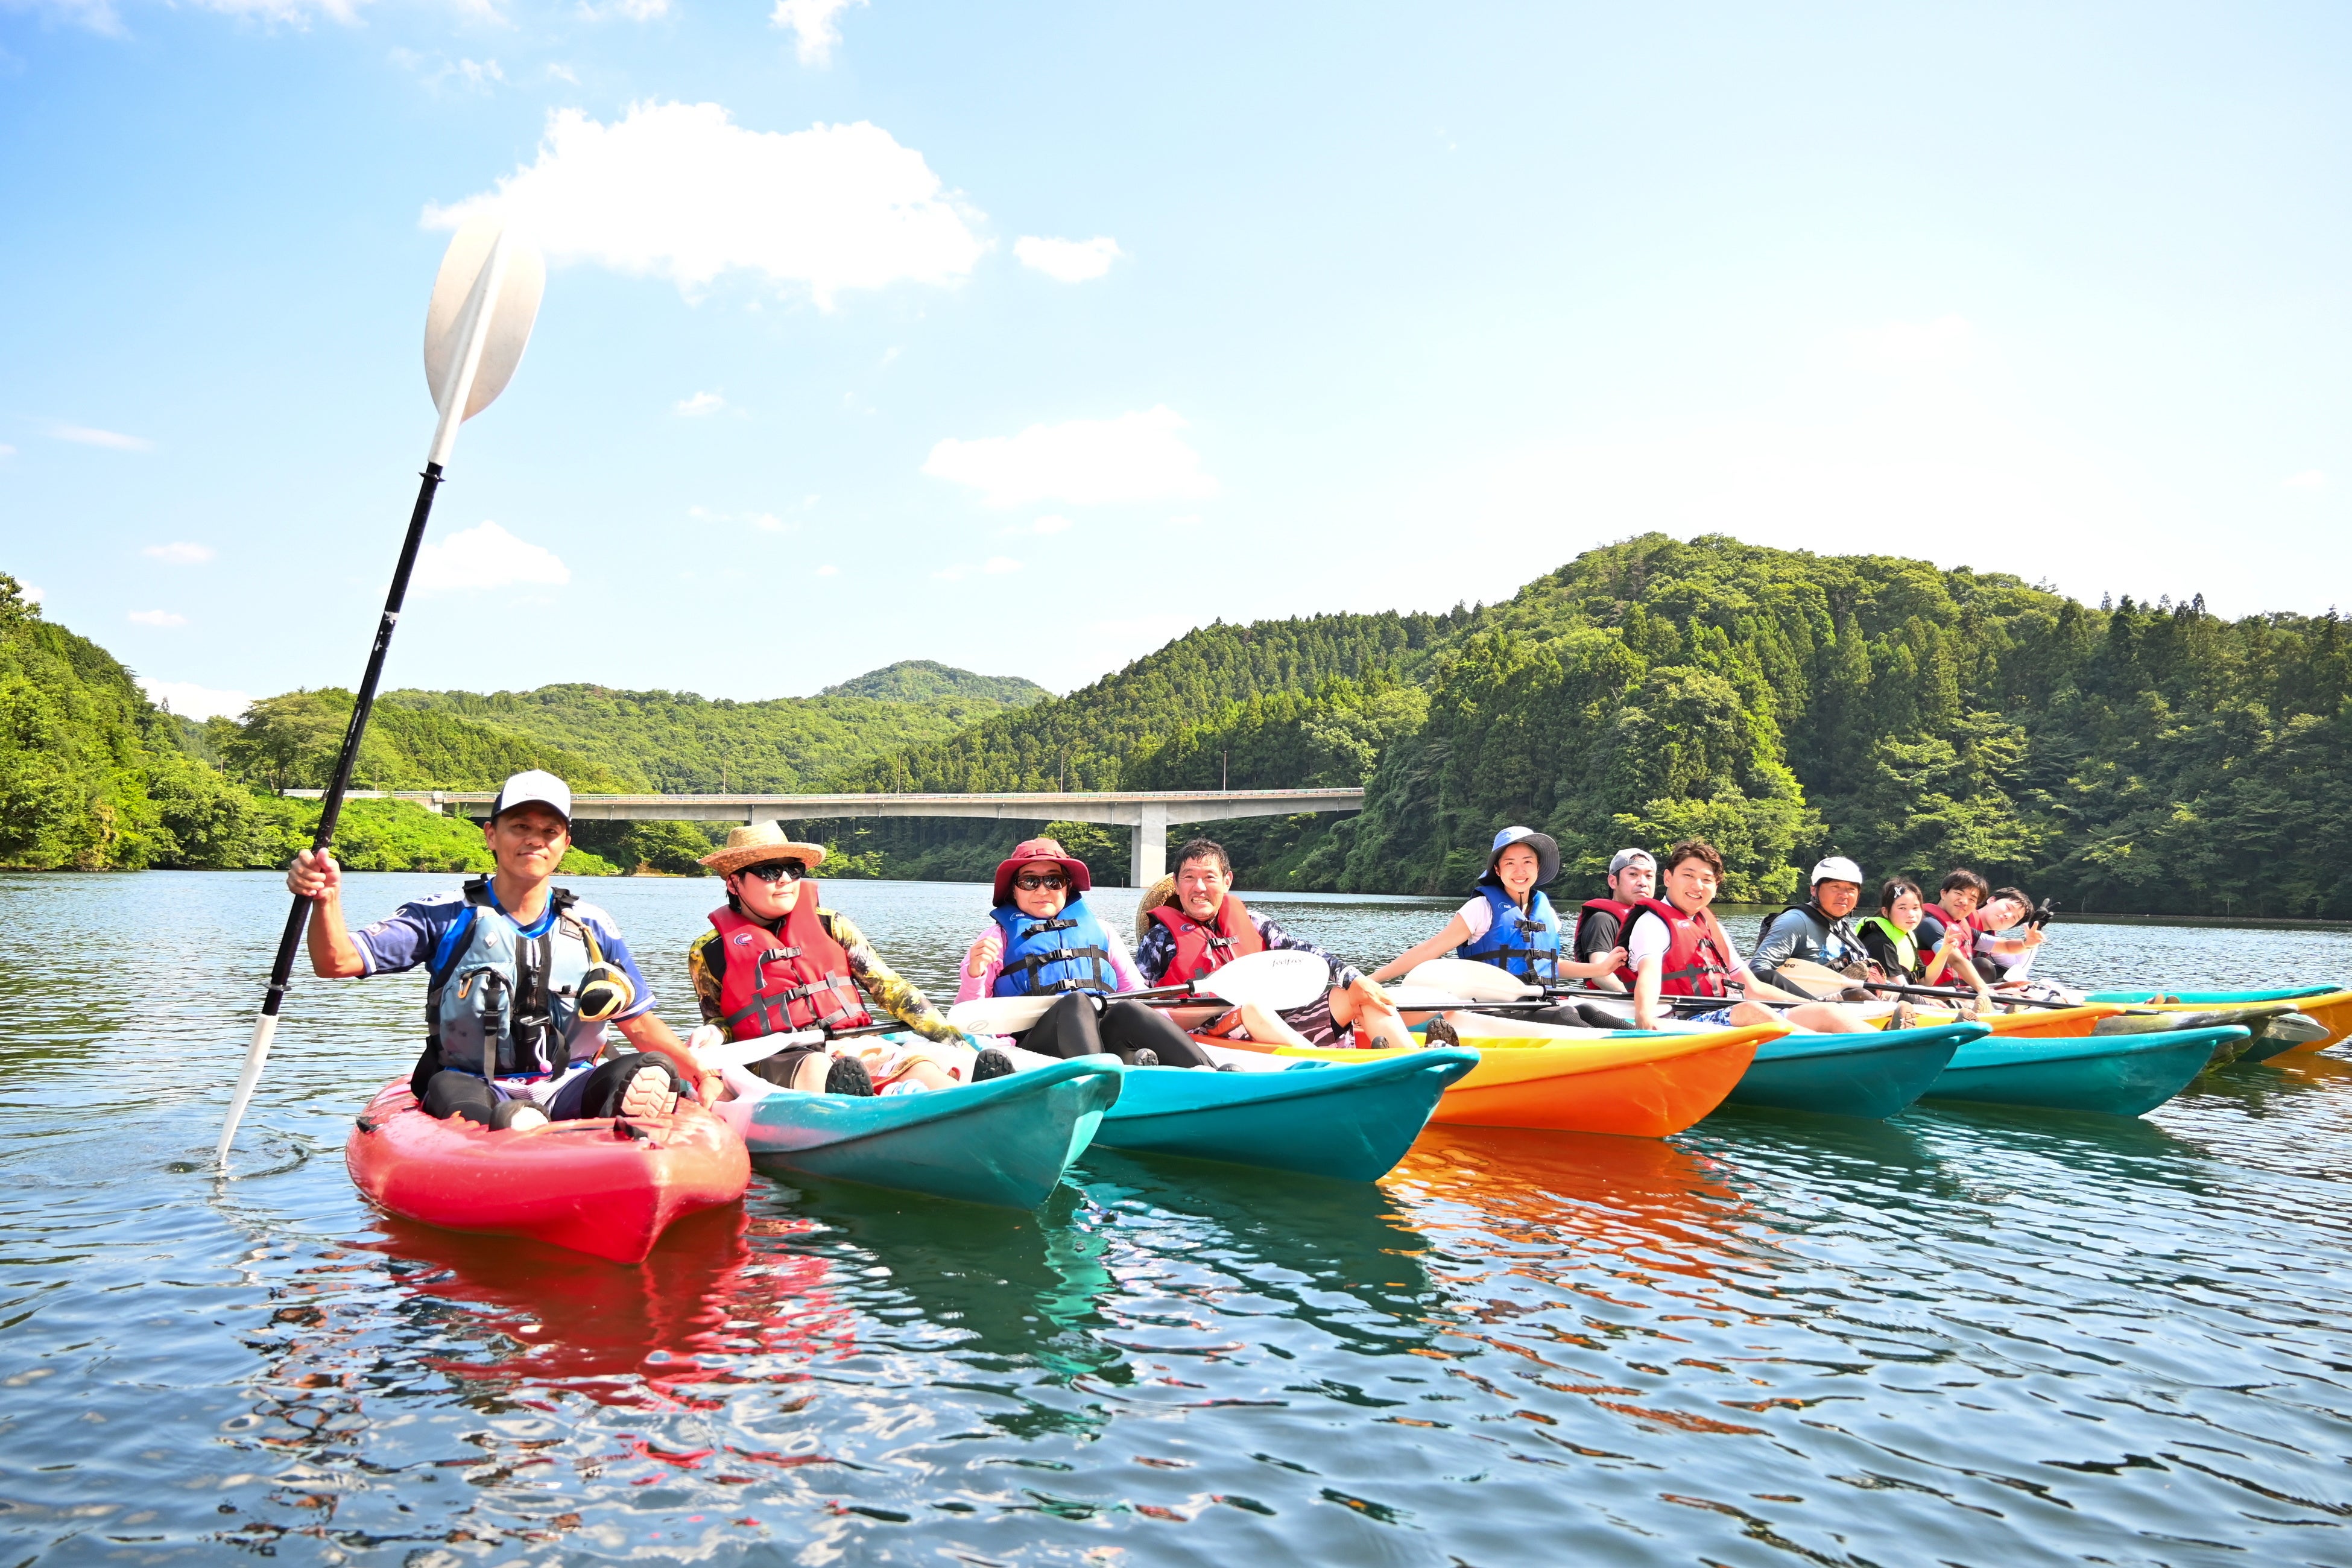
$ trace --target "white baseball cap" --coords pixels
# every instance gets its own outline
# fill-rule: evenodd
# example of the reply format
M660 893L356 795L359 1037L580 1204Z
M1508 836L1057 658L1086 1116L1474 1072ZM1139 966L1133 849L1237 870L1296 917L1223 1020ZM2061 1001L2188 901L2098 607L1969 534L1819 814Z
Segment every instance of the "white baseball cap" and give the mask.
M1649 865L1654 871L1656 862L1649 851L1636 847L1628 847L1616 852L1609 863L1608 875L1613 878L1628 867L1638 864Z
M1838 880L1850 882L1859 888L1864 884L1864 873L1855 862L1844 857L1832 856L1820 860L1811 869L1809 885L1815 886L1825 880Z
M510 775L501 786L492 806L490 817L493 821L506 811L526 804L541 804L552 809L569 824L572 814L572 794L566 782L546 771L531 770Z

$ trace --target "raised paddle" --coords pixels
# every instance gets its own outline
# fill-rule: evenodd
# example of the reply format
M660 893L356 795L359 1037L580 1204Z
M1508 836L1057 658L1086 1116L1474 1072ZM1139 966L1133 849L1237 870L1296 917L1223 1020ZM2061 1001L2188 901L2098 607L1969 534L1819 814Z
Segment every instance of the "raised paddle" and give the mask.
M1307 1005L1330 988L1330 971L1325 960L1316 954L1292 950L1269 950L1234 960L1187 986L1172 986L1112 995L1105 999L1180 1003L1196 997L1211 997L1237 1005L1255 1004L1278 1012ZM1020 1033L1033 1027L1061 997L1055 994L979 998L955 1005L947 1014L950 1022L969 1033L1002 1036Z
M490 216L461 226L446 250L428 306L424 358L429 387L439 416L397 563L313 839L314 853L330 848L434 500L460 425L488 405L508 385L527 344L544 288L545 266L537 248ZM269 981L216 1148L216 1161L224 1165L240 1121L262 1074L311 902L297 895L287 917Z

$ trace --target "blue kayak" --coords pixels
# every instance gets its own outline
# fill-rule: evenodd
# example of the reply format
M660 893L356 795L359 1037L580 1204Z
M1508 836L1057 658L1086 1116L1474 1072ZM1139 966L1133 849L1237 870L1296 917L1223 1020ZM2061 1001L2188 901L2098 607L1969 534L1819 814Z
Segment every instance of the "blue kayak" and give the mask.
M2242 1041L2249 1032L2238 1026L2057 1038L1990 1037L1963 1045L1924 1097L1932 1100L1963 1100L2138 1116L2167 1101L2188 1087L2210 1061L2217 1046Z
M1130 1068L1118 1102L1105 1117L1094 1141L1101 1146L1132 1152L1153 1152L1361 1182L1377 1181L1400 1161L1428 1121L1443 1091L1478 1064L1475 1050L1442 1048L1388 1056L1362 1063L1304 1061L1287 1070L1221 1072L1170 1068Z
M903 1095L856 1098L779 1089L756 1100L723 1101L718 1110L741 1132L756 1170L815 1175L979 1204L1033 1209L1055 1189L1065 1168L1090 1144L1108 1110L1120 1099L1125 1067L1113 1056L1076 1058L977 1084Z
M1895 1115L1927 1091L1961 1047L1990 1034L1982 1023L1954 1023L1895 1031L1869 1031L1849 1034L1790 1034L1760 1044L1750 1065L1728 1096L1727 1103L1874 1119Z

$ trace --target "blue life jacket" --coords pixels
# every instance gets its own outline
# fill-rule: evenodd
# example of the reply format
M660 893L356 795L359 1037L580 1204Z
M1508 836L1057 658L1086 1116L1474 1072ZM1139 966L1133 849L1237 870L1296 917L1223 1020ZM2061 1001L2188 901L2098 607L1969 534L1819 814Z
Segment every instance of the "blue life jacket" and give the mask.
M1488 928L1483 935L1456 950L1458 956L1493 964L1524 980L1545 984L1555 982L1561 943L1560 923L1545 894L1538 889L1532 893L1528 910L1524 915L1507 892L1494 884L1481 883L1477 889L1490 908Z
M1117 990L1108 936L1081 896L1073 898L1055 917L1040 920L1007 904L991 911L1004 938L1002 966L992 994L1005 996L1080 992L1106 994Z
M541 1078L566 1071L573 1062L594 1060L604 1045L604 1024L581 1020L577 996L589 966L603 963L600 946L586 923L569 913L576 897L563 889L551 891L548 917L531 936L494 902L484 878L465 885L466 910L437 944L430 963L426 1011L428 1039L441 1068L485 1077Z

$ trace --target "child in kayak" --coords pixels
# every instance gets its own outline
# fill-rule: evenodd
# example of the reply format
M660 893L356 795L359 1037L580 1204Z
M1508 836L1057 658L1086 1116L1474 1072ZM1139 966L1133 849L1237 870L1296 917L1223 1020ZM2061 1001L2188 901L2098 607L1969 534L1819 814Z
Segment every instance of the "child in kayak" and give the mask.
M1457 910L1441 931L1372 972L1373 982L1402 977L1422 962L1451 954L1496 965L1524 980L1549 985L1568 980L1589 981L1612 975L1627 963L1625 951L1613 943L1587 962L1564 952L1560 923L1542 888L1559 876L1561 858L1552 837L1520 826L1502 829L1494 839L1488 867L1473 897Z
M1889 879L1882 888L1880 914L1859 921L1856 930L1864 951L1885 978L1897 983L1929 986L1973 984L1981 1008L1990 1003L1980 974L1964 957L1962 937L1948 930L1943 942L1930 952L1922 949L1918 936L1926 909L1924 892L1916 881L1899 878Z
M497 869L457 891L411 900L383 921L348 930L341 908L342 876L331 854L306 850L289 866L288 889L312 902L305 940L315 973L329 979L368 976L428 967L427 1043L410 1080L423 1109L437 1118L460 1117L499 1129L534 1127L553 1120L667 1114L695 1075L686 1048L654 1010L655 999L611 915L550 884L570 844L571 793L562 779L534 770L511 776L502 784L482 833ZM618 1030L637 1051L604 1058L607 1025Z
M706 1027L720 1038L744 1040L772 1034L834 1033L872 1022L859 991L927 1042L887 1058L891 1081L904 1076L924 1088L942 1088L1012 1070L1002 1051L985 1051L947 1020L919 989L893 972L845 915L820 907L817 883L809 876L828 853L823 845L791 840L776 823L734 828L724 847L699 862L722 876L728 902L709 914L713 928L693 942L687 962ZM837 1054L824 1042L785 1047L750 1067L751 1073L772 1085L814 1092L871 1096L874 1077L856 1048Z
M1136 965L1150 986L1192 983L1234 958L1266 950L1293 950L1315 953L1329 965L1333 984L1325 995L1307 1006L1278 1013L1252 1003L1229 1010L1201 1032L1266 1045L1411 1047L1419 1046L1377 983L1316 945L1292 935L1265 916L1250 911L1231 893L1232 866L1225 849L1212 839L1195 838L1179 849L1168 902L1155 904L1149 897L1139 919L1150 921L1136 951Z
M1025 1049L1063 1058L1110 1051L1130 1065L1212 1066L1208 1058L1166 1014L1139 1002L1113 999L1113 994L1147 987L1124 942L1097 918L1084 898L1092 887L1089 868L1052 837L1039 837L1020 843L995 870L992 920L972 942L962 967L958 999L1061 994L1039 1022L1014 1038Z

